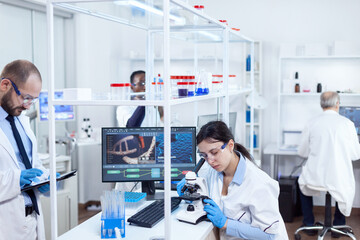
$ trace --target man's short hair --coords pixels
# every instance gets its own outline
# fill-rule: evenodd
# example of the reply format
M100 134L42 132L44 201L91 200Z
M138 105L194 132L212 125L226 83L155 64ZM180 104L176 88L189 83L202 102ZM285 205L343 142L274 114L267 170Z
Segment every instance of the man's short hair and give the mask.
M340 98L337 92L332 92L328 91L330 92L324 92L322 93L320 98L321 102L321 106L323 109L327 108L336 107L336 105L339 101L340 104Z
M28 79L30 75L35 74L37 75L40 81L42 81L40 72L39 71L35 65L31 62L27 60L15 60L15 61L8 63L4 68L1 74L1 78L6 78L10 79L16 84L20 86L24 84Z
M145 71L141 70L137 70L139 71L135 71L131 74L130 78L130 82L133 83L134 81L135 76L139 74L145 74Z

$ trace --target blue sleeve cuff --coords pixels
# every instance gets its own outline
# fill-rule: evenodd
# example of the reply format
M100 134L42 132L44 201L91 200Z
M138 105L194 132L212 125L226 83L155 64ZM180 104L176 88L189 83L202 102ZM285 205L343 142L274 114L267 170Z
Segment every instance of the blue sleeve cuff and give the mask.
M227 227L226 230L226 234L228 235L237 237L245 239L257 239L262 240L262 239L266 240L270 240L274 239L275 235L266 233L259 228L253 227L250 224L244 223L230 219L228 219Z

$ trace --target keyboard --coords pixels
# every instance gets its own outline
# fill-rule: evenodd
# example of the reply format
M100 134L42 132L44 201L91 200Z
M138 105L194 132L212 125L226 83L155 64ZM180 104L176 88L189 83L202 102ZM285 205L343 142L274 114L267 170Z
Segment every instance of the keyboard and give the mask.
M135 224L139 226L150 228L152 227L164 218L164 201L163 199L161 200L157 200L152 203L132 216L127 220L130 224ZM171 212L172 212L177 209L181 201L181 199L177 197L172 197L171 200Z

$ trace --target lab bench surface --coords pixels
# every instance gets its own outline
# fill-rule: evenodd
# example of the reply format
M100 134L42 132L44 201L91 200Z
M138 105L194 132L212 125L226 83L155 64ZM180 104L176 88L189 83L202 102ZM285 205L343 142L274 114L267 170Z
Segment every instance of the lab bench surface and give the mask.
M170 239L174 240L181 239L189 239L193 240L208 239L216 239L213 230L214 228L212 222L203 221L196 225L181 222L176 219L176 216L179 211L184 211L187 206L183 201L179 207L179 208L172 212L171 217L171 234ZM78 239L97 240L101 239L100 232L101 212L96 215L81 224L57 238L59 240L71 240ZM159 239L164 238L164 219L151 228L147 228L141 227L134 225L130 225L127 221L126 224L125 231L126 237L121 239L133 239L140 240ZM126 217L126 222L130 215Z

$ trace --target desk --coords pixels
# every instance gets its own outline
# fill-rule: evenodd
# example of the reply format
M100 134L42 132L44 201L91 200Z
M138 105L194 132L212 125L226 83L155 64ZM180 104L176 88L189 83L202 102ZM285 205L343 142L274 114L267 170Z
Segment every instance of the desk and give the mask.
M276 181L278 178L278 166L279 156L295 156L297 155L297 151L295 150L280 150L277 145L276 143L271 143L265 147L263 153L266 154L270 155L270 162L271 174L270 172L271 177L275 179Z
M212 223L204 221L196 225L189 224L180 222L176 219L176 214L180 211L184 210L187 206L183 201L179 206L179 208L172 212L171 217L171 239L190 239L192 240L209 239L209 234L211 238L214 228ZM76 239L97 240L101 239L100 235L100 231L101 213L98 214L89 219L76 227L57 238L59 240L72 240ZM164 219L151 228L147 228L141 227L135 225L131 225L126 222L125 232L127 236L123 239L149 240L153 237L159 237L164 236ZM129 216L126 216L126 221Z

